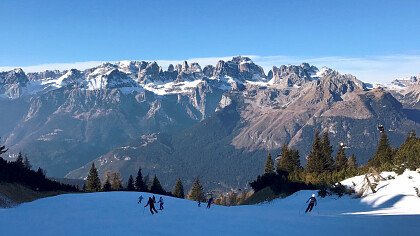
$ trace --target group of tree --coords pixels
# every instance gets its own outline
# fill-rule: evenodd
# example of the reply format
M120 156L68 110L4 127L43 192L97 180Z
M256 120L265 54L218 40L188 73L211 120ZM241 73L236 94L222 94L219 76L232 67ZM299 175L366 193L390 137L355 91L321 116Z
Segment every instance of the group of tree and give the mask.
M333 147L330 143L329 137L327 132L323 132L322 138L317 130L314 136L312 147L307 158L307 162L305 168L299 173L299 179L307 183L318 184L329 184L334 183L343 179L357 174L358 166L355 155L348 157L345 152L345 146L341 144L338 146L338 150L334 159L333 154Z
M265 163L263 174L257 177L257 179L249 184L255 192L257 192L269 186L276 194L287 195L302 189L312 189L316 188L318 184L329 182L337 172L343 172L347 170L349 160L347 158L344 151L344 147L340 146L336 159L333 158L333 148L330 144L328 133L324 133L321 138L318 131L316 131L314 137L312 148L307 158L307 163L304 169L301 165L299 151L289 147L285 144L282 145L281 152L275 163L269 153Z
M147 192L151 193L164 195L173 196L180 198L184 198L184 188L181 179L177 180L174 187L173 192L169 192L164 189L161 184L156 174L151 181L149 175L143 176L141 167L139 167L135 180L132 175L130 175L126 184L124 186L121 176L118 172L111 172L109 171L105 173L105 179L103 183L102 183L97 170L94 163L92 163L86 182L84 190L88 192L111 191L130 191Z
M414 170L420 167L420 140L413 131L409 133L404 143L398 148L394 149L390 145L386 132L382 132L378 144L376 152L366 165L359 168L354 154L349 157L346 154L344 145L339 145L334 159L333 154L333 148L330 142L327 131L321 135L316 130L311 149L306 159L307 161L305 167L301 167L299 151L288 147L286 144L282 146L281 153L275 165L270 153L268 155L264 167L264 171L262 175L258 176L256 180L249 184L256 192L264 188L269 187L277 193L290 194L297 190L304 189L321 188L338 182L359 173L366 173L372 166L376 171L393 170L399 172L403 172L406 168Z
M69 185L60 183L47 178L44 171L39 167L35 172L32 168L27 156L23 157L22 153L19 153L15 161L7 161L1 157L1 155L7 152L6 146L0 146L0 178L0 182L15 183L21 184L33 190L38 191L55 191L76 192L80 191L76 187Z
M373 167L380 172L385 170L390 171L392 170L398 173L402 173L406 169L416 170L416 169L420 168L420 138L416 136L415 130L408 133L408 134L404 142L400 147L396 148L391 147L388 137L386 132L382 132L378 145L377 149L373 157L369 161L365 168Z

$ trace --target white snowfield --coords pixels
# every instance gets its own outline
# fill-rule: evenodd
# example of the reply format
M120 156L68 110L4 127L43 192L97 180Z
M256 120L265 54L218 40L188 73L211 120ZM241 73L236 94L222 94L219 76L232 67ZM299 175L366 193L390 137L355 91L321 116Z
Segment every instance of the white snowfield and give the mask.
M167 197L163 197L165 201L165 209L157 214L151 215L147 208L143 207L147 201L148 193L118 192L83 194L68 194L42 199L13 208L7 209L0 209L0 235L140 235L313 235L419 235L420 229L420 198L416 196L413 186L420 186L420 174L413 172L407 172L391 180L381 181L377 187L377 193L368 195L363 198L353 198L349 196L337 197L318 198L318 204L310 214L305 214L306 202L314 191L300 191L284 199L280 199L259 205L230 207L214 206L207 210L204 203L200 208L195 202ZM357 176L342 182L351 185L356 184L356 188L363 181L363 176ZM143 204L137 205L139 195L145 197Z

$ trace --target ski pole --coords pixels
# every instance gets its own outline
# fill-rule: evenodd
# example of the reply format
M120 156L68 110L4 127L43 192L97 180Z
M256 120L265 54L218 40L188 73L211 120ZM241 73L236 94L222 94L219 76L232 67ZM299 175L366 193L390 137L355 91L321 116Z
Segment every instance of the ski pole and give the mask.
M145 206L143 209L143 215L145 211Z

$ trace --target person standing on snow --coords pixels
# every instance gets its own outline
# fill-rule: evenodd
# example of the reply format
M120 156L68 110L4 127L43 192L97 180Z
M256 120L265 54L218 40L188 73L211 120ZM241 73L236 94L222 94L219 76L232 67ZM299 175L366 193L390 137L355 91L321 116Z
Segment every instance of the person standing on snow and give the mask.
M201 202L202 201L198 200L198 207L201 207Z
M162 197L161 196L158 202L159 204L159 210L163 210L165 208L163 206L164 202Z
M138 199L138 204L142 204L141 203L143 199L143 196L141 194L140 197Z
M210 208L212 203L213 203L213 197L211 196L208 201L207 206L208 210Z
M315 204L315 206L317 205L317 201L315 197L315 194L311 194L313 195L308 200L306 203L310 202L309 203L309 204L305 212L306 214L308 211L311 212L314 206Z
M159 212L155 209L154 203L155 205L155 202L150 196L147 203L144 207L145 207L149 206L150 210L150 211L152 214L157 213Z
M156 200L154 194L152 197L153 202L156 203Z

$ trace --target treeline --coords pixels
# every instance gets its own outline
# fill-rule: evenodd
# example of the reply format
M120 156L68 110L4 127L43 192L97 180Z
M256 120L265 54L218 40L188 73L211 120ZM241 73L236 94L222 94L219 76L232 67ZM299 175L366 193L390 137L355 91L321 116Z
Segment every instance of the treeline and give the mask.
M281 152L275 162L269 153L265 163L263 174L249 184L255 192L257 192L269 186L276 194L283 194L287 195L302 189L322 189L329 188L334 184L358 174L366 173L373 168L376 171L395 171L400 174L407 168L413 170L420 167L420 140L413 131L409 133L405 141L400 147L395 149L391 147L386 133L382 130L376 152L366 165L359 167L354 154L349 157L345 153L346 145L340 145L334 158L333 153L333 147L330 143L327 131L321 134L316 130L311 150L309 154L306 158L307 161L304 167L301 165L299 151L283 144ZM338 184L333 187L332 191L341 191L344 189Z
M407 136L404 142L400 147L396 148L391 147L387 134L384 132L382 132L378 145L378 147L373 157L368 161L367 165L361 168L365 173L371 167L375 168L379 171L394 171L400 174L406 169L415 170L420 167L420 138L416 136L415 132L411 131Z
M150 180L149 175L143 176L141 167L139 167L135 180L131 174L124 186L120 173L114 172L107 172L105 175L105 179L102 183L94 163L92 163L85 185L83 189L87 192L128 191L147 192L155 194L165 195L180 198L184 198L186 197L191 200L204 202L207 198L204 189L198 177L194 181L190 190L186 196L184 192L184 187L181 179L177 179L172 191L173 192L166 191L162 186L157 176L156 175Z
M40 168L35 171L31 169L32 167L26 155L24 159L24 157L20 152L17 159L9 162L5 160L0 156L0 182L14 183L18 183L24 185L29 188L36 191L57 191L76 192L80 191L75 187L70 185L59 183L50 179L46 178L45 172ZM0 155L4 154L7 150L4 146L0 146Z

